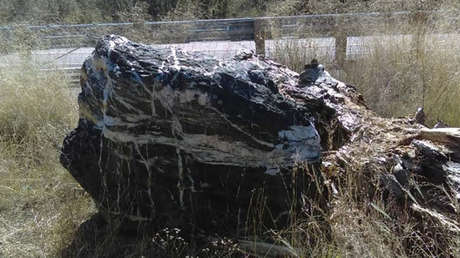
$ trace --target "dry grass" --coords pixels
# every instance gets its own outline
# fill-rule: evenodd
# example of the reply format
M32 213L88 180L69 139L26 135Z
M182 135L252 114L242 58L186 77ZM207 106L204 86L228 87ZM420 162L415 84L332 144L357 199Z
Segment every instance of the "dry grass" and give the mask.
M342 79L360 88L370 107L382 115L388 117L395 117L413 115L418 107L424 107L428 120L428 125L434 125L439 119L452 126L460 126L460 119L457 114L458 110L460 95L458 66L460 65L460 58L457 35L447 35L441 36L430 31L425 36L425 41L419 50L413 49L414 45L411 36L397 36L390 38L378 37L363 43L361 47L368 50L368 54L345 66L345 75Z
M65 134L74 127L77 120L76 99L67 86L67 79L57 73L42 74L35 66L29 63L24 63L17 69L1 69L0 74L0 209L0 257L46 257L53 256L57 249L69 240L76 228L92 209L91 201L79 186L61 166L58 159L61 142Z
M321 50L320 46L311 40L305 40L301 42L296 39L292 40L276 40L269 56L277 61L286 65L297 72L301 72L304 65L315 58L326 64L326 69L333 67L331 73L339 79L356 86L360 89L370 108L386 117L412 116L419 107L424 107L427 118L427 125L434 125L439 119L451 126L460 126L460 119L458 115L460 94L459 82L460 50L458 44L459 36L455 34L440 34L444 27L452 22L448 17L456 17L460 11L456 5L445 8L444 12L429 18L436 21L433 27L427 28L417 24L396 25L391 23L386 24L385 31L371 31L369 24L363 24L361 31L366 34L375 36L362 38L357 42L353 42L353 47L364 53L357 56L349 55L344 66L341 71L333 70L336 66L331 64L331 54ZM417 42L415 35L419 35L422 40Z

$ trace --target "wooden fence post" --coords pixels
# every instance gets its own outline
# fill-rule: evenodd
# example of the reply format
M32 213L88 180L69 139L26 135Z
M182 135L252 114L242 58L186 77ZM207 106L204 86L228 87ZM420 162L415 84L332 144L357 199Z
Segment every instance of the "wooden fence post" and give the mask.
M265 56L265 46L266 30L264 21L261 19L255 18L254 21L254 37L256 52L256 54Z
M345 62L347 46L347 36L346 34L342 32L339 32L335 34L335 61L339 68L343 68Z
M339 69L342 69L345 63L347 46L347 35L346 31L349 29L346 27L344 19L336 16L335 21L334 35L335 39L335 61Z

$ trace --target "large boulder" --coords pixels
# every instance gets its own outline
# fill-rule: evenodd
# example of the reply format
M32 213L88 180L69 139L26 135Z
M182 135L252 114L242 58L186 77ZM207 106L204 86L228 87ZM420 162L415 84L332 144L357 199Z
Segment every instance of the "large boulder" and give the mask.
M78 127L65 138L61 159L62 163L93 198L107 219L119 219L126 225L142 223L160 226L185 226L194 230L201 229L237 230L255 213L266 211L272 222L284 221L294 206L309 211L314 205L328 209L327 196L355 176L356 193L349 193L359 201L373 205L381 196L392 212L384 215L409 220L417 231L428 236L416 238L423 241L443 230L460 232L455 203L460 199L460 130L453 128L429 129L409 118L393 119L382 118L366 108L355 88L333 79L315 60L299 75L270 60L248 53L242 53L229 60L220 60L201 54L184 52L176 48L162 49L131 42L125 38L111 35L100 39L91 57L86 60L82 68L81 81L82 90L79 96L80 116ZM433 247L448 243L439 237ZM309 199L317 203L309 207Z
M354 89L330 77L328 73L316 66L311 68L313 79L298 85L299 75L272 61L243 52L230 60L222 61L202 54L188 53L175 48L161 49L132 42L122 37L111 35L100 40L92 56L86 60L82 68L81 83L82 90L79 96L80 118L78 127L65 138L61 161L105 213L135 221L152 221L159 225L208 224L236 226L230 221L244 221L250 201L261 191L266 198L268 208L275 219L292 208L292 189L300 190L310 186L311 180L305 178L306 170L314 174L320 163L322 150L339 147L348 134L358 125L358 116L343 105L350 97L359 98ZM302 167L302 173L294 185L294 167Z

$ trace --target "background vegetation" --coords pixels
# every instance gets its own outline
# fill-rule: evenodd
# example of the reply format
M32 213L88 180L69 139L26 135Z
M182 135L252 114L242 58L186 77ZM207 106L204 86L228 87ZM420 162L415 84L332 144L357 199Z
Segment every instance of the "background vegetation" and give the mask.
M0 24L22 23L33 24L114 22L127 21L141 17L146 20L176 19L217 18L275 15L284 15L330 13L369 11L402 10L410 10L421 9L430 10L435 9L447 2L455 3L455 0L368 0L33 0L0 0Z

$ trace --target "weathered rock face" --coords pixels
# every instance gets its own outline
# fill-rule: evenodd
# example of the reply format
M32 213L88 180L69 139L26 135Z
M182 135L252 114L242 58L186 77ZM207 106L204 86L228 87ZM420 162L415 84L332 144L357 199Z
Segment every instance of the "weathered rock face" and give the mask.
M312 68L316 78L299 86L297 74L269 60L261 59L248 53L243 53L228 61L220 61L204 55L187 53L176 49L160 49L131 42L120 36L107 36L98 43L93 54L83 65L81 80L82 91L79 96L80 118L78 127L65 139L61 162L106 212L139 221L155 221L161 224L183 224L202 219L207 223L213 223L212 219L233 219L243 216L256 189L264 189L271 209L278 215L289 209L293 178L292 169L296 164L305 163L313 167L320 165L322 149L339 147L343 138L357 126L357 115L349 112L343 103L350 97L359 97L352 88L335 80L317 67Z
M208 56L188 53L175 49L160 49L131 42L121 36L107 36L98 43L92 56L83 64L81 80L82 91L79 96L80 118L78 127L65 138L61 162L94 199L104 214L132 221L148 222L163 226L191 225L234 230L246 221L255 201L264 203L274 220L288 213L293 200L301 199L300 192L316 200L322 193L321 187L328 188L321 181L320 171L339 187L346 175L353 172L358 178L356 187L362 201L372 202L381 195L393 209L392 199L404 204L391 215L396 217L408 207L410 215L421 234L437 234L430 225L420 223L420 216L454 231L460 231L455 203L460 197L460 130L451 128L429 129L409 119L387 119L378 117L364 106L362 98L354 88L332 78L321 65L312 62L300 76L277 63L246 53L238 55L232 60L220 61Z

